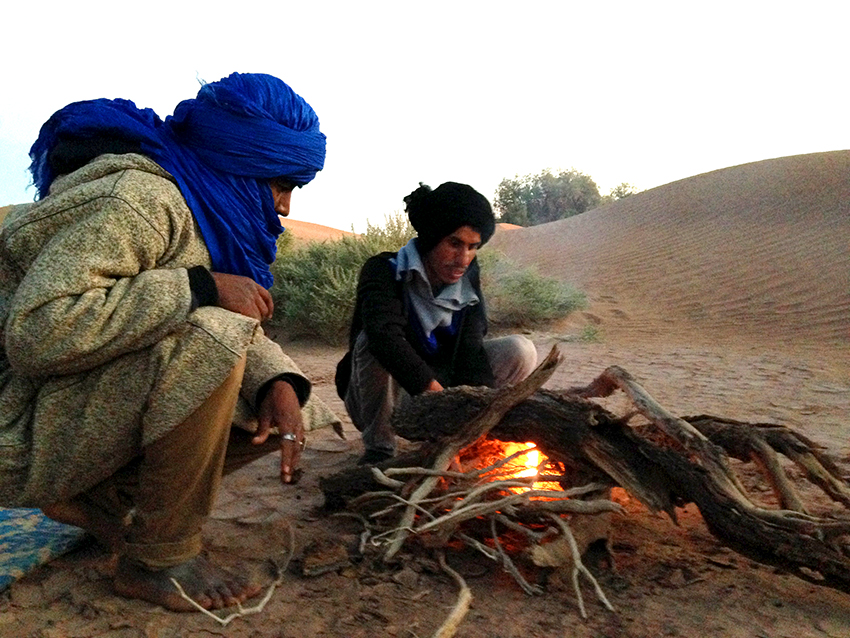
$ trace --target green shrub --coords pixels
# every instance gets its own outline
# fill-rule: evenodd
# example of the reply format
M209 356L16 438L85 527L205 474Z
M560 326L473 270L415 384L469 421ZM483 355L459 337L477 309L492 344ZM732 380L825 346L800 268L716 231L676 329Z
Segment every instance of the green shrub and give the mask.
M585 343L595 343L602 340L602 330L597 325L589 324L583 327L579 335L578 340Z
M291 252L295 244L295 238L291 232L283 232L278 238L276 243L277 247L277 257L289 252Z
M367 221L367 230L361 237L370 245L376 248L374 254L383 251L396 251L410 241L416 234L405 214L398 213L385 217L385 223L382 227L373 226Z
M353 311L360 268L368 258L382 251L396 251L416 235L405 216L398 214L386 219L384 226L378 227L367 224L367 231L361 235L347 236L335 241L313 242L280 250L272 269L276 281L271 291L275 305L274 323L282 327L294 336L316 337L331 344L341 344L346 342Z
M271 291L275 305L274 323L282 327L292 336L314 337L337 346L346 342L356 296L356 287L360 269L368 258L382 251L396 251L415 235L405 216L398 214L379 227L368 224L365 233L331 241L279 246L278 258L271 268L276 281ZM567 284L540 275L532 267L520 267L501 253L484 248L479 254L482 272L482 284L490 320L497 325L508 327L527 327L562 317L587 304L584 295Z
M540 275L534 267L521 266L498 251L493 251L485 249L478 254L481 268L482 288L486 300L489 320L495 324L507 327L527 327L565 317L573 311L586 307L587 303L585 295L571 285L556 279Z

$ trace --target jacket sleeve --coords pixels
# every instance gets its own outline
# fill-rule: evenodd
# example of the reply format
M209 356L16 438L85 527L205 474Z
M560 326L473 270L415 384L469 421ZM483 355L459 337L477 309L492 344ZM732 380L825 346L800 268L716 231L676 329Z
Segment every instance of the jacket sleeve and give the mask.
M378 361L410 395L420 394L436 376L406 338L406 322L403 303L392 267L385 257L378 256L368 259L361 271L358 286L359 312L370 350Z
M487 386L492 387L496 384L491 365L484 349L483 344L488 328L485 299L480 287L480 271L477 259L474 259L467 272L470 282L479 298L479 303L468 308L461 326L455 351L452 385Z
M291 358L285 354L280 346L265 335L259 326L248 348L245 372L242 383L241 394L252 408L258 409L269 382L281 378L288 381L293 387L302 407L309 397L311 392L311 384Z
M487 327L485 305L479 289L478 293L482 301L469 309L464 318L458 338L453 376L452 385L464 385L493 387L495 383L494 374L483 346L483 342Z
M102 201L88 202L94 211L68 224L45 243L25 272L12 298L5 327L5 347L11 366L23 375L69 374L88 370L125 353L152 345L186 321L193 302L186 268L159 268L158 264L181 229L174 227L167 202L160 203L161 210L146 211L144 215L120 198L101 197Z

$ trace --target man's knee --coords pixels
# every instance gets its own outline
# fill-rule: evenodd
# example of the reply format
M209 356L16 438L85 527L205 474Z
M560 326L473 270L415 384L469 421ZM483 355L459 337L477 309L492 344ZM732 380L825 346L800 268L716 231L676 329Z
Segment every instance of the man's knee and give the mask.
M536 347L532 341L523 335L510 335L485 342L485 346L496 381L497 386L509 385L517 383L530 375L537 365L538 356Z
M530 375L537 365L538 357L536 347L532 341L523 335L512 335L508 338L512 339L518 374L521 378L517 380L523 379Z

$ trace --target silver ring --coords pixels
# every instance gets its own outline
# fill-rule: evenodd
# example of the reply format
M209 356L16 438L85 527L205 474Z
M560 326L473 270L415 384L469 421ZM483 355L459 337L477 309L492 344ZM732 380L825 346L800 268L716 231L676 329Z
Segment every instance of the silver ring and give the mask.
M280 435L283 440L295 442L297 439L296 435L292 433L284 433Z

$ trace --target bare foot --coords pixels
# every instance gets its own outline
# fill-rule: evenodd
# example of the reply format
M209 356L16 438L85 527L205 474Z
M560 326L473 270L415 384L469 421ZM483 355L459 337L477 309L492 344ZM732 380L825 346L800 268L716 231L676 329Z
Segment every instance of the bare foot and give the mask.
M114 585L116 593L125 597L142 599L174 611L195 611L194 607L181 596L171 579L176 580L190 598L206 609L220 609L237 604L259 593L262 588L258 585L252 585L242 578L214 565L203 556L198 556L182 564L161 570L151 571L123 557L119 560Z
M74 498L69 501L56 503L41 510L48 518L61 523L78 527L83 529L94 536L97 541L111 551L116 552L120 551L124 542L125 524L123 520L111 515L89 503L78 498Z

